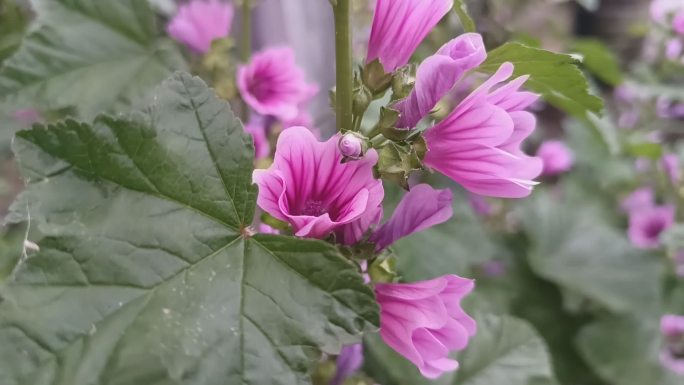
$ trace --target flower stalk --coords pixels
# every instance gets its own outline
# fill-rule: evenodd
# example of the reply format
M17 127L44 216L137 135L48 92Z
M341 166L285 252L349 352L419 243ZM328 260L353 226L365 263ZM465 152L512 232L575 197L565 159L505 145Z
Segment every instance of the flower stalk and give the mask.
M336 107L337 127L338 131L349 130L353 130L353 75L352 52L350 20L351 16L351 0L337 0L332 2L334 15L335 27L336 71Z
M251 54L252 23L251 4L251 0L242 0L242 22L241 45L241 58L243 62L248 62L250 58Z

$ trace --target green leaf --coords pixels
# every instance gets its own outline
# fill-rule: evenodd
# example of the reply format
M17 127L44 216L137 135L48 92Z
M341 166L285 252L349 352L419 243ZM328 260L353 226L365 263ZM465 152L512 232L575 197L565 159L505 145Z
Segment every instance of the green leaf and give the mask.
M630 244L622 231L611 226L604 218L604 211L589 199L557 199L540 189L519 213L519 217L530 240L529 262L534 272L542 277L559 285L568 291L582 296L615 312L644 312L656 310L661 301L660 285L663 269L660 261L649 254L635 248Z
M364 284L357 267L339 254L337 248L324 242L269 235L250 236L256 189L251 184L253 145L226 103L216 98L201 80L178 73L155 93L151 107L127 117L99 116L92 125L73 121L19 132L15 141L17 155L29 185L14 211L27 206L32 225L42 234L39 252L30 254L0 294L5 299L0 305L0 383L4 385L85 384L201 384L296 385L308 383L308 373L324 352L336 354L341 345L358 342L362 332L378 324L378 312L372 290Z
M147 90L171 74L173 69L184 69L186 65L176 48L167 39L158 39L155 15L146 1L126 0L38 0L33 2L37 15L37 19L15 55L8 59L0 70L0 95L13 103L39 107L46 109L76 108L82 117L90 119L98 112L105 110L116 110L134 103L146 94Z
M514 76L530 75L530 77L525 86L535 92L540 93L547 102L560 109L576 117L585 117L588 112L601 113L604 104L600 98L590 93L587 80L578 66L579 62L570 55L556 53L523 45L519 43L507 43L490 52L487 60L479 67L478 71L491 74L495 72L503 62L511 62L515 67Z
M590 72L602 81L612 86L616 86L622 83L622 75L617 56L604 43L599 40L593 39L579 39L573 44L573 49L583 56L582 65Z
M460 368L454 373L446 374L432 382L422 377L414 366L387 346L376 334L365 339L366 353L366 368L382 385L418 385L429 384L452 385L488 385L495 384L518 385L529 385L531 381L546 381L538 383L556 384L545 344L530 325L524 321L508 316L487 315L478 317L478 332L466 349L455 357L460 363Z
M475 23L471 16L469 14L466 2L466 0L454 0L454 9L457 14L465 32L476 32L477 30Z
M681 377L663 368L659 362L659 354L662 342L658 328L659 322L658 317L646 318L639 318L619 316L603 317L583 329L577 340L577 345L589 364L607 383L623 385L642 385L647 384L670 385L680 385L682 381Z
M527 322L508 316L488 316L478 318L478 333L468 349L458 356L461 366L451 384L456 385L487 385L492 384L527 385L532 381L536 383L556 384L548 351L543 340Z

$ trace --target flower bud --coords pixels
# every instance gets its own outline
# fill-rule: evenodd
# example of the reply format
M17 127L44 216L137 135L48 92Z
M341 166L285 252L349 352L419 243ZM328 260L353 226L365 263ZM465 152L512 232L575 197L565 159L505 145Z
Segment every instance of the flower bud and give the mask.
M362 157L363 155L365 143L363 138L356 134L350 132L343 135L340 139L338 146L342 154L345 158L358 159Z

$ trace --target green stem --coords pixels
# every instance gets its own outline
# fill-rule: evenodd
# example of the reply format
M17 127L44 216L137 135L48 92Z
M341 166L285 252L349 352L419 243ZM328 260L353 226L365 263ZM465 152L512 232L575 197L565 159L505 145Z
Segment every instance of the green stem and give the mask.
M241 57L243 62L248 62L250 58L251 54L251 34L252 30L251 9L251 0L243 0L242 9L242 23L241 46Z
M353 81L351 31L350 25L351 11L351 0L336 0L333 5L335 24L336 69L336 105L337 127L338 131L353 129Z
M252 27L251 0L243 0L242 7L242 27L240 52L242 61L246 63L250 60L252 48ZM240 104L241 110L241 117L244 123L250 119L250 112L249 108L243 99Z

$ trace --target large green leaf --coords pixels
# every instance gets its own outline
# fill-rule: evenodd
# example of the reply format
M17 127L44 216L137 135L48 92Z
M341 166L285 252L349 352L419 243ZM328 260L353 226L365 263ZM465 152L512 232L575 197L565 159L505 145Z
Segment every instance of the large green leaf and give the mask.
M16 213L27 207L32 226L41 234L40 251L23 260L10 282L0 293L4 300L0 306L0 385L173 384L306 384L309 370L323 352L336 353L342 344L358 342L362 332L378 324L377 306L371 289L365 286L356 266L341 256L335 247L324 242L269 235L252 236L249 227L254 213L255 187L251 185L253 146L226 103L217 99L201 80L179 73L156 92L153 104L143 112L124 117L99 116L92 125L73 121L19 132L14 146L29 186L16 205Z
M588 199L556 198L540 189L518 214L530 240L529 262L535 273L559 285L570 293L578 295L615 312L641 312L657 310L661 302L660 284L662 276L662 263L656 258L633 247L619 230L607 223L598 204Z
M422 378L415 367L384 344L378 336L369 336L365 343L367 351L366 358L368 362L366 366L376 380L385 385L416 385L429 384L452 385L490 385L495 384L518 385L528 385L535 381L540 384L556 384L545 343L528 323L508 316L486 315L478 318L478 332L467 349L456 357L460 363L460 367L455 373L447 374L432 382Z
M155 17L147 1L129 0L38 0L32 2L38 15L31 32L24 39L18 52L4 63L4 67L0 71L0 95L15 103L41 107L47 109L76 108L80 115L89 119L99 112L125 106L140 99L150 87L157 84L171 73L173 69L183 69L185 65L182 58L174 46L167 40L158 38Z
M618 316L619 317L605 317L586 327L579 336L577 342L580 350L594 370L610 384L623 385L642 385L646 384L671 385L682 385L682 378L674 373L664 369L659 362L659 354L662 344L662 340L658 329L659 321L657 317L646 317L642 318Z
M504 61L514 63L516 76L529 75L526 87L535 92L540 93L547 102L577 117L585 117L588 112L600 113L603 108L602 100L589 92L589 84L578 66L579 62L570 55L556 53L537 48L530 47L519 43L507 43L489 52L487 61L479 67L479 71L487 73L494 73Z

